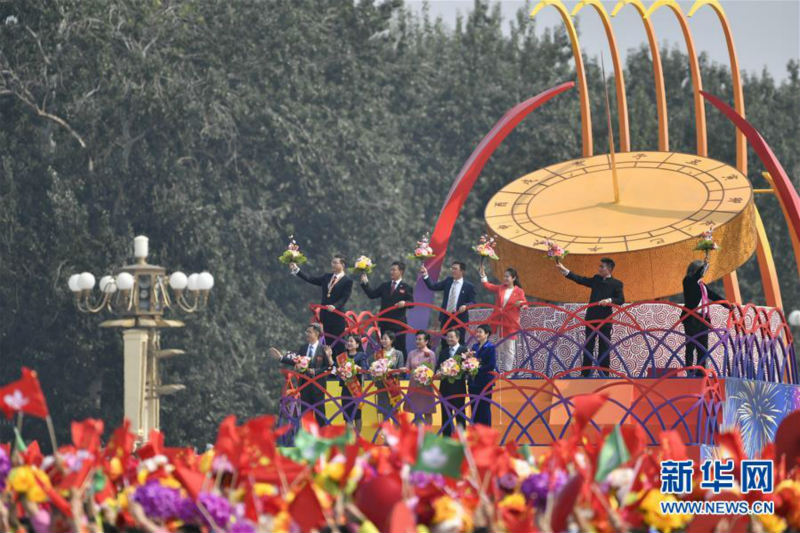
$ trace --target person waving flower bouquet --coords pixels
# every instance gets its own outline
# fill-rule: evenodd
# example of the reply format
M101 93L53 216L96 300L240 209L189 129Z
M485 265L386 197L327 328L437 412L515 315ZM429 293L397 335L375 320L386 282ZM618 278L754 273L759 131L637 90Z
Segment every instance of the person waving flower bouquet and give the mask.
M306 256L301 252L299 247L292 234L289 238L289 243L287 248L279 258L280 262L285 265L293 264L300 265L305 264L307 260Z
M435 254L430 244L430 238L427 232L417 243L415 250L406 257L410 260L419 260L423 261L427 259L435 257Z
M714 225L710 223L708 229L701 234L700 239L694 250L699 251L704 251L706 262L708 259L710 251L714 251L719 250L719 245L714 241L713 237L713 233Z

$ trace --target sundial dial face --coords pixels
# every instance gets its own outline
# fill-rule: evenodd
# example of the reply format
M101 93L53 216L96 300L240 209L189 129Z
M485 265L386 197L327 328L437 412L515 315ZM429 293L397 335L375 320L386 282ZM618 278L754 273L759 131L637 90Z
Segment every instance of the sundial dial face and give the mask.
M586 290L559 279L545 256L542 241L553 240L570 252L564 264L587 276L595 273L599 257L610 256L619 264L615 275L626 282L626 296L630 301L658 298L682 291L681 281L689 261L703 257L702 253L693 251L700 234L713 224L715 239L722 248L712 256L712 264L706 279L716 279L740 266L754 251L756 242L752 187L748 179L734 167L712 159L691 154L646 151L615 154L620 199L615 204L612 180L611 157L607 154L572 160L548 166L510 182L492 197L485 210L485 220L490 232L497 235L500 260L494 267L499 275L507 265L518 269L527 294L555 301L582 301L587 297Z
M545 240L554 240L574 254L608 254L634 251L672 244L696 237L711 224L719 228L741 213L752 201L752 189L746 177L735 168L715 160L694 155L671 152L634 152L615 154L620 186L620 202L614 204L610 158L607 154L551 165L524 176L503 187L489 202L485 214L490 231L520 246L544 248L535 244Z

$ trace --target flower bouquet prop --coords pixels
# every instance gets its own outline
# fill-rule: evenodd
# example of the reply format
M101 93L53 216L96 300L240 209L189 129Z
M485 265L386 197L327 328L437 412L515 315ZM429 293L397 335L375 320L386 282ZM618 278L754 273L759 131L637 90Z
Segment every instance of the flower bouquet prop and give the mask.
M449 383L453 383L461 377L462 369L460 361L459 362L460 357L457 356L451 357L445 360L442 364L439 372L443 379L446 379Z
M463 372L471 377L475 377L479 370L480 366L480 362L475 356L474 352L470 351L465 355L467 355L462 361L461 365Z
M425 233L419 241L417 241L417 245L413 253L407 255L408 260L418 260L423 261L427 259L435 257L434 251L430 245L430 238L428 233Z
M487 258L496 261L500 259L495 250L496 242L496 237L491 237L485 233L480 238L477 244L471 248L480 256L481 267L483 267L484 263Z
M434 373L430 366L426 364L421 364L420 366L416 367L412 373L413 378L416 383L423 386L427 386L430 385L433 379Z
M553 259L556 263L560 263L569 253L569 251L563 248L555 242L551 240L544 240L546 241L541 241L535 244L543 244L547 249L546 254L548 258Z
M362 387L361 380L359 375L360 369L355 363L352 358L348 358L346 353L342 353L337 356L337 365L336 374L344 383L351 395L355 398L360 398L362 395ZM362 409L362 403L358 403L357 409Z
M719 245L714 241L713 236L713 231L714 227L713 224L710 224L708 229L701 234L700 239L694 249L696 251L705 251L705 258L708 259L709 253L713 251L719 250Z
M382 350L375 354L375 359L369 368L369 372L373 379L379 387L385 387L388 393L390 404L394 407L402 400L403 394L398 380L391 375L389 367L391 362L385 356Z
M375 266L371 259L365 255L361 255L355 262L353 267L350 269L351 273L358 274L371 274Z
M306 373L310 366L310 358L305 355L299 355L295 353L291 353L287 355L289 355L292 359L294 363L294 370L299 373Z
M299 246L292 235L289 238L289 243L287 248L279 258L280 262L285 265L292 263L299 265L301 265L307 262L307 258L300 250Z

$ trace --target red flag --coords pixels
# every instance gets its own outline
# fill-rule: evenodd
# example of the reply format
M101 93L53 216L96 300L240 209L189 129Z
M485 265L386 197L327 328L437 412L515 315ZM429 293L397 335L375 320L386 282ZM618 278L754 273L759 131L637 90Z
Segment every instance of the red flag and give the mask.
M150 432L147 443L136 452L140 459L144 460L155 456L164 454L164 435L159 430L153 429Z
M569 516L573 511L583 484L583 477L579 474L575 474L569 479L556 496L551 518L551 530L555 532L567 531L567 520Z
M29 465L40 466L44 458L43 454L41 453L38 441L34 441L30 444L29 444L26 451L21 453L25 464Z
M376 527L380 531L388 531L391 524L391 515L389 511L398 503L403 501L403 491L402 482L397 474L390 475L380 475L360 484L354 495L354 502L359 509Z
M573 416L574 422L573 431L573 435L580 435L583 431L588 423L607 400L608 394L600 394L594 393L590 394L577 395L571 399L574 406Z
M225 455L232 464L237 464L242 450L242 444L238 429L236 426L236 416L230 415L220 423L218 430L218 436L214 448L215 452L221 455Z
M116 457L124 464L133 451L135 440L135 435L130 432L130 420L124 419L123 424L114 430L105 449L105 457L109 460Z
M196 499L202 490L206 478L203 474L192 469L181 463L176 463L174 466L174 476L186 490L193 499Z
M647 434L639 423L635 424L625 424L620 427L623 439L631 457L636 458L644 451L647 445Z
M322 507L310 484L306 484L296 495L294 499L289 506L289 513L291 517L297 524L301 531L310 531L318 528L325 524L325 518Z
M84 461L78 471L71 472L65 475L58 484L58 489L77 489L83 486L92 470L94 465L88 461Z
M100 446L101 438L104 428L104 421L90 418L80 422L71 422L71 429L72 441L76 448L86 450L95 454Z
M674 460L679 461L684 460L688 457L685 444L683 442L679 433L673 429L668 431L665 431L660 434L661 446L661 460Z
M42 482L37 475L33 475L34 479L39 486L45 493L48 497L51 503L62 513L66 516L71 518L73 516L70 504L54 489L48 484Z
M10 420L15 412L20 412L41 418L46 418L49 414L45 399L40 386L36 372L26 367L22 367L22 377L18 380L0 388L0 407Z

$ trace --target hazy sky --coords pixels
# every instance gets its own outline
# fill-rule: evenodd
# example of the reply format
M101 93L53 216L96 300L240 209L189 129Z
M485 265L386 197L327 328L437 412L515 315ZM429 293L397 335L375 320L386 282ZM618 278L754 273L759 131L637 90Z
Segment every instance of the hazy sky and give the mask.
M720 0L731 26L741 68L745 71L759 73L765 68L775 79L785 79L787 61L800 57L800 0ZM689 21L697 52L706 52L713 61L728 65L728 56L723 33L713 9L705 5ZM612 21L617 41L624 60L625 52L647 42L640 18L632 6L625 6ZM600 52L608 50L603 26L593 9L585 7L576 17L580 35L580 45L588 56L598 56ZM659 42L685 50L684 43L679 24L666 6L653 15L654 29ZM458 14L466 15L473 8L474 0L427 0L433 18L441 17L446 24L452 27ZM537 14L537 32L542 32L544 28L561 25L560 17L553 6L547 6ZM492 4L500 4L505 22L515 17L518 9L527 6L529 11L536 3L516 0L493 0ZM425 0L406 0L406 5L420 11ZM686 14L694 1L678 1ZM616 4L615 0L603 2L609 13ZM567 0L563 2L570 11L579 2ZM644 4L649 7L650 1L644 0Z

